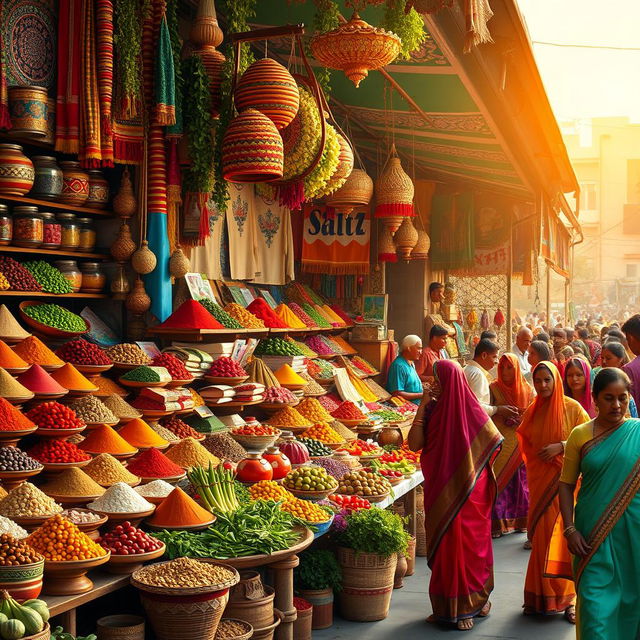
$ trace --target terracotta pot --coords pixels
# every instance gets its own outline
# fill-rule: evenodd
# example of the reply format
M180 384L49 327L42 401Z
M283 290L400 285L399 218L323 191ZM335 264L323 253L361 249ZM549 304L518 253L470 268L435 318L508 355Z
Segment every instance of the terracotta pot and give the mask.
M312 629L316 630L328 628L333 625L333 618L334 596L332 589L323 589L321 590L299 590L299 595L312 604L313 608L312 621Z
M35 173L32 161L22 153L22 146L14 144L0 144L0 194L21 196L27 194L32 187L35 177Z
M260 453L252 452L248 452L247 457L238 463L236 471L238 479L242 482L249 483L254 483L263 480L271 480L273 477L273 470L269 462L262 457Z
M101 171L97 170L89 170L89 194L86 203L86 207L102 209L107 207L109 200L109 186L108 182L103 175Z
M394 576L394 583L393 588L398 589L403 587L403 579L406 575L408 566L406 556L400 552L398 555L398 559Z
M47 135L47 122L48 98L46 89L34 86L22 87L9 87L9 105L12 124L11 135L42 137Z
M270 464L273 470L273 480L279 480L284 478L292 468L291 462L287 456L279 450L279 447L275 446L270 446L265 452L262 457Z
M402 433L400 429L395 427L385 427L380 432L377 437L377 441L380 446L393 445L400 446L403 442L403 437Z
M34 156L33 160L35 175L33 186L30 192L30 196L34 198L49 200L55 200L61 195L63 186L63 171L58 165L55 157L49 156Z
M67 204L78 206L83 206L86 202L89 196L89 176L87 172L80 168L79 162L73 161L64 161L60 163L63 171L63 184L62 193L58 200Z

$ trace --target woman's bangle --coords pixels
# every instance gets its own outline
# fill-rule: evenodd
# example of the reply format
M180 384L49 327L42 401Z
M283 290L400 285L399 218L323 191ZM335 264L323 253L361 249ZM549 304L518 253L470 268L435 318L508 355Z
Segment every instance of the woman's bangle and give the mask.
M563 532L564 537L567 538L577 531L577 528L573 525L569 525L571 526L566 527Z

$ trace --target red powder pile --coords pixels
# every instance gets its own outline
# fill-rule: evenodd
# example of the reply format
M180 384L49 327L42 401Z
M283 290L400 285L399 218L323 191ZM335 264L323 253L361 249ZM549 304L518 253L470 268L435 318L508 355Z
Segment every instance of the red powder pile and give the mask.
M355 404L349 401L343 401L338 408L330 413L333 417L339 420L357 420L366 418L360 410Z
M158 328L185 329L223 329L224 327L197 301L191 299L186 301L167 318Z
M266 302L263 298L256 298L248 305L247 309L257 317L263 321L268 328L289 328L275 312Z
M150 448L139 455L133 460L128 463L127 470L140 477L147 478L168 478L178 476L184 474L184 469L174 463L156 448Z
M33 364L27 371L23 373L17 378L20 383L31 391L36 394L44 394L67 393L67 389L61 385L38 364Z
M19 431L33 429L36 425L6 400L0 396L0 430L5 431Z

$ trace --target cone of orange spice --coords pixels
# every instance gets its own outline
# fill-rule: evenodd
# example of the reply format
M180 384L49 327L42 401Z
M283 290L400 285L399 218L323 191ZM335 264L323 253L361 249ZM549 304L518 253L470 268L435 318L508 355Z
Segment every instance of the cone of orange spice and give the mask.
M98 387L95 385L83 375L70 363L66 363L62 367L51 374L51 375L57 382L70 391L84 391L89 392L98 391Z
M93 559L108 556L109 552L92 540L75 525L57 513L27 537L25 543L45 557L46 561L73 561Z
M30 364L38 364L45 367L60 367L65 363L40 340L34 336L30 336L13 347L14 352L23 360Z
M80 449L92 454L109 453L115 457L122 456L134 455L138 450L130 444L108 425L102 425L96 429L91 431L79 445Z

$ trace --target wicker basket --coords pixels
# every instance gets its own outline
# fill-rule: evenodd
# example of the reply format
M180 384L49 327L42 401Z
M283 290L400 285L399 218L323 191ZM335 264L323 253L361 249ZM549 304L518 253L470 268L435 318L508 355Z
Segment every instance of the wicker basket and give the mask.
M418 509L416 512L416 557L427 557L427 545L425 523L425 515L423 510Z
M394 243L401 258L408 262L410 258L413 248L417 245L418 239L418 233L413 224L411 218L405 217L402 221L400 226L394 236Z
M418 240L415 246L411 252L410 259L413 260L427 260L431 242L429 237L426 231L422 229L418 229Z
M412 536L409 541L407 550L406 554L407 562L407 569L406 576L411 576L415 573L416 551L416 537Z
M378 262L397 262L397 256L396 249L390 229L385 224L380 230L378 238Z
M225 617L237 618L252 625L255 630L261 629L267 627L273 622L274 610L274 602L275 592L272 586L264 586L265 595L261 598L229 601L225 610Z
M334 595L333 590L328 588L320 590L299 590L300 596L312 604L313 608L312 623L312 629L316 630L328 628L333 625L333 617Z
M403 217L415 215L413 204L414 194L414 186L412 180L402 167L401 162L393 145L388 159L382 172L376 181L374 187L376 202L375 217L385 219L385 225L389 227L392 234L398 230Z
M333 193L328 196L326 200L327 205L347 214L351 213L355 207L368 205L373 194L373 181L363 169L353 169L351 173L343 185Z
M98 619L96 623L96 629L98 640L144 640L145 636L145 622L143 617L132 615L110 615Z

